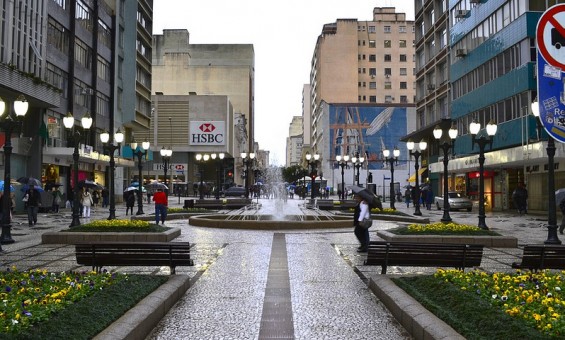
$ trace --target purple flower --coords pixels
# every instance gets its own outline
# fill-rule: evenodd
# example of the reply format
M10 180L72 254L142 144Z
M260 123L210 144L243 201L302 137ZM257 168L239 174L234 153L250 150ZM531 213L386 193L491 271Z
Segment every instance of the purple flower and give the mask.
M24 309L22 313L27 316L29 317L33 315L29 312L30 311L25 310Z
M11 293L12 288L10 286L6 286L5 291L9 293L10 291Z

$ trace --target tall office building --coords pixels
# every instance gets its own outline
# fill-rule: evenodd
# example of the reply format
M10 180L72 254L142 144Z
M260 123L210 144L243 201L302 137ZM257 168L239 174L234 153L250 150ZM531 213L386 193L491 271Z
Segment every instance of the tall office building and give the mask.
M301 158L303 139L303 120L302 116L294 116L289 126L289 133L286 142L286 166L299 165L301 164Z

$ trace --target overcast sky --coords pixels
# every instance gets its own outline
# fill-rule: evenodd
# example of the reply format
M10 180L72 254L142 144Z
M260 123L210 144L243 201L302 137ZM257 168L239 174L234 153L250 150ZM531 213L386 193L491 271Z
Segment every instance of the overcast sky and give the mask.
M278 2L265 0L154 0L154 9L153 34L162 34L162 29L187 29L190 34L190 44L254 44L255 58L255 139L261 149L270 151L270 164L285 165L285 148L289 125L293 116L302 116L302 85L309 83L310 65L316 41L324 24L345 18L363 20L371 20L373 7L396 7L396 11L407 13L407 20L414 20L414 0L289 0Z

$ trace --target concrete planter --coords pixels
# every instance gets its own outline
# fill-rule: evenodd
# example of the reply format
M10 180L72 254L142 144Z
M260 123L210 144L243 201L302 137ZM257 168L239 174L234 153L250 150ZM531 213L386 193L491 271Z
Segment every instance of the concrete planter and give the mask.
M132 232L69 232L65 231L55 232L47 232L42 234L42 244L72 244L88 242L169 242L179 236L180 236L181 232L180 228L173 228L161 233L148 233Z
M395 242L406 242L429 243L443 243L466 244L477 244L492 248L515 248L518 246L518 242L517 238L508 236L468 236L446 235L397 235L387 231L378 231L377 235L386 241Z

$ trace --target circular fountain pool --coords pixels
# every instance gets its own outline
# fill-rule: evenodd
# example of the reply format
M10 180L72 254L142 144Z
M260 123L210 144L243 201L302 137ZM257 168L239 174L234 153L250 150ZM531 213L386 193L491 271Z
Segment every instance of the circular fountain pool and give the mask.
M336 216L298 215L285 215L281 216L269 215L243 215L221 214L211 214L209 215L203 215L193 216L189 218L189 225L218 228L239 229L276 230L292 229L339 228L353 228L352 217L340 216Z

